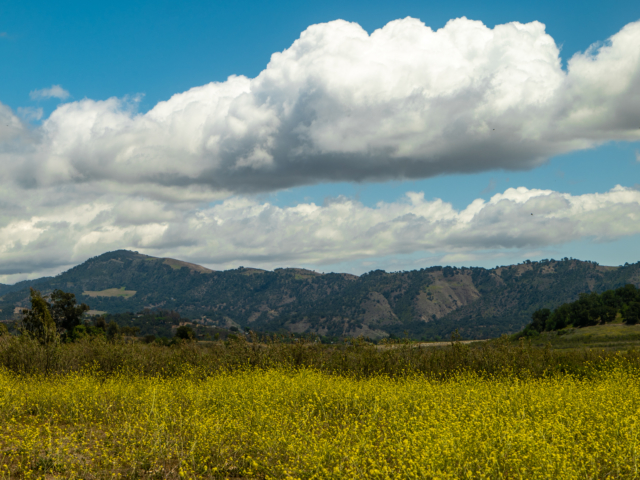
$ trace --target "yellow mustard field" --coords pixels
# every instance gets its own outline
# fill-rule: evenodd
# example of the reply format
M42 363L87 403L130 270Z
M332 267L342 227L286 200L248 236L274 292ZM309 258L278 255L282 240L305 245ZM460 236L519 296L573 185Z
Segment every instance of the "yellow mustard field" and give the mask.
M529 478L638 478L640 418L640 375L617 369L585 381L567 376L546 379L482 378L469 374L441 382L415 376L398 380L382 377L355 379L333 376L310 370L275 370L217 374L201 380L187 372L179 378L151 378L127 374L105 377L88 373L38 379L0 373L0 478L375 478Z

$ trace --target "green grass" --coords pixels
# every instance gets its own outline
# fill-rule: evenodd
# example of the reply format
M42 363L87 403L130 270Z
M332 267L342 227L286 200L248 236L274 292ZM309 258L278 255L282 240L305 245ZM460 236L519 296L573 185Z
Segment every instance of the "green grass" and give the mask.
M545 332L531 339L532 345L542 346L548 344L553 348L589 348L622 349L632 347L640 347L640 325L627 325L620 323L609 323L611 324L593 326L578 328L569 327L561 330L549 332Z
M314 275L308 275L296 273L295 275L294 273L294 279L297 280L306 280L310 278L314 278L316 276Z
M100 291L84 291L82 294L93 298L98 297L119 297L130 298L138 292L134 290L125 290L125 287L121 287L119 288L113 288L107 289Z

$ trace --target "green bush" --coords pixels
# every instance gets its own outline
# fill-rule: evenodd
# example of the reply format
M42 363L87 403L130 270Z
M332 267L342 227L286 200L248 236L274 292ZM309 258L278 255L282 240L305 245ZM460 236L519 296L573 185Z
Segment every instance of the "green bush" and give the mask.
M194 339L195 335L193 331L190 326L184 325L183 326L179 326L176 330L175 337L176 339L185 340L189 341Z

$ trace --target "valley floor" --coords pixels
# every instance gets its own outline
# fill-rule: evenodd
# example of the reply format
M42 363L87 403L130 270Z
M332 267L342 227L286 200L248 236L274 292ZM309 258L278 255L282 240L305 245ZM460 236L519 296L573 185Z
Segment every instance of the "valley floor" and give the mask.
M469 373L444 381L431 381L418 375L395 380L379 376L359 380L305 369L295 371L280 369L215 374L207 378L197 378L189 372L174 378L144 377L124 374L108 377L88 373L42 378L17 377L7 373L0 373L0 478L238 478L564 478L635 478L640 450L640 377L637 372L614 367L605 374L582 380L569 375L538 379L482 378Z
M208 343L178 342L170 347L129 341L109 341L103 337L85 338L77 342L43 345L27 337L0 336L0 479L215 478L275 479L410 478L420 479L469 478L638 478L637 459L640 455L640 350L632 347L604 349L579 339L609 339L616 331L618 340L632 342L637 329L609 325L533 338L542 345L507 338L469 343L451 342L434 347L408 343L378 348L359 339L344 345L324 345L313 342L253 342L243 338Z

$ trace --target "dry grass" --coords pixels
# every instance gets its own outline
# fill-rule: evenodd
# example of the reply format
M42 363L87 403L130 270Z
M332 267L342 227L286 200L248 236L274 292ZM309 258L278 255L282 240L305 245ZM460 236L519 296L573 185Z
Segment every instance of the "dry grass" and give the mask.
M622 351L594 348L555 349L548 346L538 347L525 341L515 343L506 338L492 341L469 343L453 342L447 346L427 347L412 343L398 344L382 348L358 339L341 345L326 345L309 341L293 342L253 337L253 342L241 337L223 342L181 343L169 347L129 340L111 342L102 337L89 337L77 342L43 346L30 338L6 336L0 338L0 367L20 375L41 375L64 374L81 371L89 366L108 375L123 371L134 371L141 375L173 376L182 371L185 365L206 375L213 371L232 371L249 368L264 370L275 368L308 368L327 373L362 378L380 375L395 377L418 374L437 379L451 378L462 371L473 372L481 376L511 375L521 378L539 378L553 374L589 375L614 360L631 368L640 368L640 350L633 348Z

